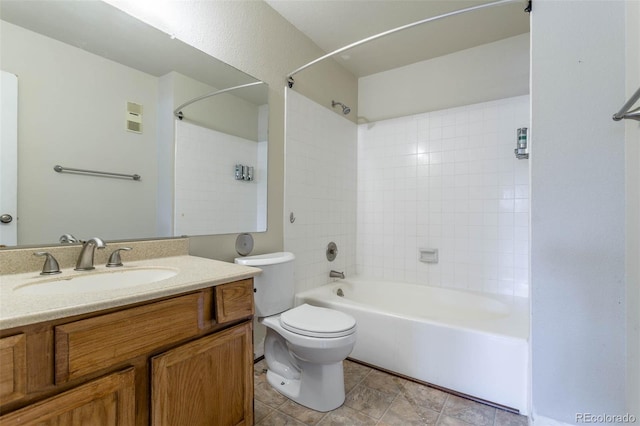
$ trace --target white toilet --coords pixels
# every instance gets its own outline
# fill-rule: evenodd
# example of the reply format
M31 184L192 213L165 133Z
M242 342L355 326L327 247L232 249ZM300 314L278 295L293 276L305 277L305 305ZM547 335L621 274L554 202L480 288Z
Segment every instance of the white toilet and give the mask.
M335 310L304 304L294 308L294 254L286 252L236 258L234 263L261 268L263 272L254 278L254 290L256 313L259 322L267 327L264 352L268 370L267 377L269 384L282 394L300 404L315 410L325 412L340 407L345 399L344 377L342 361L351 353L356 341L356 320L351 316Z

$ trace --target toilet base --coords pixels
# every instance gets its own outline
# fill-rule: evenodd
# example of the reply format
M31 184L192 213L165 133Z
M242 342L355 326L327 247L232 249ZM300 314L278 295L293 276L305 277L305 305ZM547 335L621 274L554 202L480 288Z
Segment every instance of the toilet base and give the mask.
M331 364L314 364L298 361L301 365L302 374L300 379L288 379L270 370L267 371L267 381L275 390L297 403L317 411L324 412L333 410L341 406L345 400L344 377L342 362Z

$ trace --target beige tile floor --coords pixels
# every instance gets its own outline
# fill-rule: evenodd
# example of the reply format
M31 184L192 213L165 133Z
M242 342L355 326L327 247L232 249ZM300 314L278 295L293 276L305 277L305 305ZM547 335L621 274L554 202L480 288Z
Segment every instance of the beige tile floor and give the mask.
M255 426L305 425L329 425L368 426L372 425L399 426L427 425L450 426L524 426L528 424L527 417L518 415L466 399L426 386L415 383L348 360L344 362L346 401L342 407L327 413L321 413L302 406L286 398L273 389L266 381L266 365L264 359L254 365L254 390Z

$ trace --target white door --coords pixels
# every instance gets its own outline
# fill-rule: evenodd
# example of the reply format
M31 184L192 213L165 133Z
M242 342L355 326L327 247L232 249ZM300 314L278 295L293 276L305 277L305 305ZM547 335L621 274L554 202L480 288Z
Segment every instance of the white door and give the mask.
M0 91L0 217L0 245L13 246L17 244L17 112L18 99L17 84L17 76L1 70Z

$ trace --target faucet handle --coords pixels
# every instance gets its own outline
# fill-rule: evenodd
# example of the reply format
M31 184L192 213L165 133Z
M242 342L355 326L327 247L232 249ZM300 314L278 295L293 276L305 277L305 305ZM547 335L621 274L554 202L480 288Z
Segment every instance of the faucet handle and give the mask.
M123 266L123 264L121 260L120 251L129 251L133 249L129 247L124 247L115 250L112 252L106 265L108 267L119 267Z
M93 237L88 240L82 243L85 245L91 244L95 245L97 249L102 249L106 247L107 246L105 242L100 238L96 237Z
M71 234L64 234L59 238L59 242L63 244L69 244L81 242L80 240L75 237Z
M39 275L50 275L57 274L61 273L57 260L50 253L46 252L35 252L34 255L37 256L46 256L45 263L44 263L42 271Z

